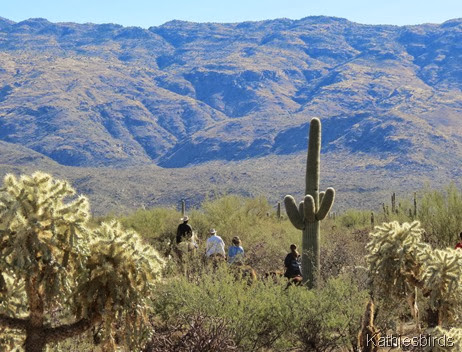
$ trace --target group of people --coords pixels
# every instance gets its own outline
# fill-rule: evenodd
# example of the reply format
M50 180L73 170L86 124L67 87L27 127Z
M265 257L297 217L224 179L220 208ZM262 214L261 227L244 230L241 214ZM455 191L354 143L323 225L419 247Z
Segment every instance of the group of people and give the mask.
M233 237L231 246L229 246L227 256L225 250L225 243L222 238L218 235L216 230L212 228L209 232L210 237L206 240L206 249L205 256L208 258L217 257L227 259L229 264L243 264L245 255L244 250L241 244L241 239L237 236ZM185 239L191 238L192 232L192 227L188 222L190 217L186 216L182 218L183 223L178 226L176 240L177 244L181 243Z
M208 258L217 257L227 259L229 264L243 264L245 256L245 253L240 240L238 236L233 237L231 246L229 246L227 256L225 249L225 241L218 235L216 230L212 228L209 232L209 237L206 242L206 247L205 256ZM284 276L289 279L302 278L300 255L295 244L290 244L290 251L285 258L284 262L285 270ZM176 240L177 244L178 244L185 240L191 238L193 231L191 226L189 223L189 216L185 216L181 219L182 223L178 226Z
M238 236L233 237L231 246L229 246L227 256L225 250L225 243L222 238L218 235L216 230L212 228L209 232L210 237L206 240L206 249L205 256L208 258L219 257L227 260L229 264L243 264L245 253ZM295 244L290 244L290 253L288 253L284 260L285 271L284 276L289 279L302 279L301 262L301 257ZM180 220L184 221L178 226L176 240L177 244L181 243L185 238L187 239L191 238L193 232L190 224L188 224L189 216L185 216ZM460 239L458 243L456 244L455 249L462 249L462 232L459 233Z

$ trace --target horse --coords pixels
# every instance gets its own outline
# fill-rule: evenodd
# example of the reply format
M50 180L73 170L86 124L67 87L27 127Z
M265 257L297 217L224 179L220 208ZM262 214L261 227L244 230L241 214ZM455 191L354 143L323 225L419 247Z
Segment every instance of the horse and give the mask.
M289 279L289 280L287 284L286 289L293 285L296 286L302 286L303 282L303 277L299 275L295 276L287 279Z
M239 263L234 263L236 264L230 264L229 266L230 268L233 272L236 279L237 280L241 279L246 280L248 285L250 286L255 282L257 281L257 276L256 272L251 266Z
M264 279L267 280L271 280L275 283L277 283L278 282L280 278L285 277L284 271L278 270L274 271L271 271L264 274ZM302 276L298 275L297 275L293 277L287 277L288 281L285 289L288 289L291 285L298 286L302 286L303 284L303 280Z
M181 262L183 259L183 255L187 253L191 253L191 251L193 255L197 250L198 246L198 238L197 234L193 230L191 237L185 239L183 236L183 241L177 244L175 248L175 252L180 260Z

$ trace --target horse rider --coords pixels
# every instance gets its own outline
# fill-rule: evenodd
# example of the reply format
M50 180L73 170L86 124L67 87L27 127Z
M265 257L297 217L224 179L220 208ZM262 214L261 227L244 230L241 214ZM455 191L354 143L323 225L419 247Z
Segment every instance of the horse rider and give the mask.
M209 258L213 256L214 257L220 257L225 258L225 244L223 240L219 235L218 237L216 230L212 228L209 232L210 236L207 240L206 243L206 257Z
M289 279L289 283L293 282L297 284L301 283L302 279L301 265L300 260L300 255L297 250L297 246L294 244L290 244L290 253L288 253L284 261L284 265L286 269L284 276Z
M231 264L243 264L244 260L244 255L245 255L243 247L242 247L240 238L238 236L234 236L232 240L232 245L229 247L228 252L228 263Z
M184 240L184 238L188 238L188 239L192 236L193 232L191 225L188 224L189 218L188 216L184 216L181 220L183 221L178 227L177 229L176 242L178 244Z

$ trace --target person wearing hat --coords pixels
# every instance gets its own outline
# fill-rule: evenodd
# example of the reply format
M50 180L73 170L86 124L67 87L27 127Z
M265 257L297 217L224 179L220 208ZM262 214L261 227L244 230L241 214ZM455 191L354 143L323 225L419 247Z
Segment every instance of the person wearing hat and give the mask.
M220 236L218 236L215 229L211 229L209 232L210 236L207 240L206 243L206 257L209 258L212 256L220 256L224 258L225 258L225 244L223 240Z
M178 244L184 240L184 238L190 238L192 235L192 229L191 225L188 224L189 218L187 215L180 219L184 222L180 224L177 229L176 243Z
M228 263L231 264L235 263L236 264L243 264L244 256L244 250L242 246L241 245L241 241L239 237L235 235L232 240L232 245L229 247L228 252Z

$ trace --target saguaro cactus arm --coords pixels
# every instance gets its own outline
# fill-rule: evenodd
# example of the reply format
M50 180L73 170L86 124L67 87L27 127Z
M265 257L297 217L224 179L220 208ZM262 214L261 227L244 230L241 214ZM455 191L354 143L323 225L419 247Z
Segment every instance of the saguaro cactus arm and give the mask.
M310 222L314 222L316 219L315 214L316 216L316 211L315 202L314 198L310 195L306 195L304 199L304 213L305 221Z
M284 202L286 210L288 217L293 225L298 229L303 230L304 226L304 222L298 207L297 206L295 200L292 196L288 195L284 198Z
M319 209L316 214L316 219L318 220L322 220L326 217L332 206L334 202L335 194L335 190L332 188L328 188L320 201L320 204Z

